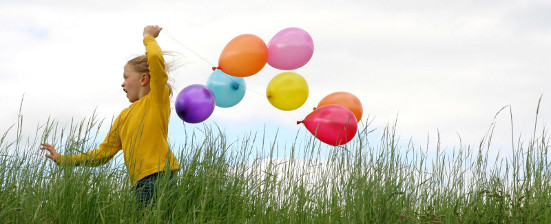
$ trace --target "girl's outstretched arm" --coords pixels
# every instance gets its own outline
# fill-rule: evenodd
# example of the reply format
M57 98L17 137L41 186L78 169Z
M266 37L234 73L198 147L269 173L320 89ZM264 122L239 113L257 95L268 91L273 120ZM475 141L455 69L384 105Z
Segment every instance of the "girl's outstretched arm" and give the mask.
M106 163L113 158L116 153L122 148L122 145L119 133L118 134L120 116L116 118L116 119L112 125L110 130L103 143L100 144L98 149L93 150L88 152L74 155L65 155L59 154L53 145L46 143L42 143L40 149L48 151L45 156L50 159L54 161L57 165L64 164L69 164L79 166L79 165L90 166L98 166Z

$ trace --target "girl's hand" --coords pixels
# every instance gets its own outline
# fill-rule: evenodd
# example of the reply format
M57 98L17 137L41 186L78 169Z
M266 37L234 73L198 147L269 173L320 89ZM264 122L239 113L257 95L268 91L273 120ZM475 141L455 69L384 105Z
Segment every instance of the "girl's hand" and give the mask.
M45 156L50 159L57 163L57 161L59 154L55 149L56 148L52 145L47 143L42 143L40 149L45 150L46 150L50 153L46 153Z
M145 27L144 26L143 36L144 38L148 36L154 36L152 37L157 38L159 34L162 29L162 28L157 25L149 25Z

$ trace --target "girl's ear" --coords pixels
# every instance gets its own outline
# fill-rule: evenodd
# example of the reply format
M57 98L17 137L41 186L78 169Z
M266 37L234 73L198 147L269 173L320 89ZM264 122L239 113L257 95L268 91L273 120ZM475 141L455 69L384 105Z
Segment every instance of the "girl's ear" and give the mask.
M141 75L141 79L140 82L141 86L145 86L149 84L150 78L149 74L148 73L144 73Z

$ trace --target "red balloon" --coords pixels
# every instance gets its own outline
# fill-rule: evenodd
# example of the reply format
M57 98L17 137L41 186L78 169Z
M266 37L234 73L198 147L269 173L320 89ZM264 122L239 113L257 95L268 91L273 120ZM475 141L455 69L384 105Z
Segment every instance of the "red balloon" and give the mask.
M353 139L357 131L357 121L354 113L345 107L338 105L332 105L321 106L312 112L302 121L297 122L297 124L304 123L305 127L317 138L323 142L334 146L346 144Z

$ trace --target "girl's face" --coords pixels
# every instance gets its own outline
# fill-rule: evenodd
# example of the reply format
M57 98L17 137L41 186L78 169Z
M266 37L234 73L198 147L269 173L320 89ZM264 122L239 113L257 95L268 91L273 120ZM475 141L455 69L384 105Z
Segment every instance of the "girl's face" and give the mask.
M137 72L135 70L131 65L127 64L124 68L124 72L123 75L124 81L121 86L126 93L126 95L130 102L133 103L140 99L139 95L141 84L141 75Z

